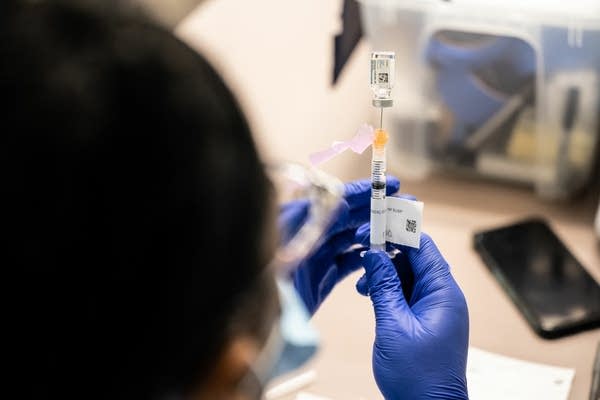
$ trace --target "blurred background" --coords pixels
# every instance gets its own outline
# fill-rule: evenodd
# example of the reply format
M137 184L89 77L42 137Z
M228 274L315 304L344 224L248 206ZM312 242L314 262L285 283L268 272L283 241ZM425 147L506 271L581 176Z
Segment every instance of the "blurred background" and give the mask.
M194 1L182 2L190 12L177 19L170 2L146 1L163 5L165 17L181 38L213 60L241 101L265 158L277 158L305 162L308 153L327 146L333 140L348 138L362 121L374 122L377 113L369 106L368 53L371 49L395 51L397 56L395 106L385 117L393 138L390 161L392 171L406 178L422 178L439 169L529 185L542 197L551 200L573 197L592 181L598 168L597 157L600 74L600 4L596 1L584 1L568 6L558 2L528 2L527 8L516 2L487 1L474 8L470 2L416 1L278 1L262 0L246 2L232 0L206 1L194 9ZM322 167L346 179L364 174L365 158L358 163L355 155L344 155ZM347 54L336 49L334 37L343 33L350 38ZM339 63L345 64L334 85L332 76Z
M409 183L444 172L456 177L480 178L529 188L541 199L552 201L594 196L599 178L598 152L600 96L600 2L590 0L567 6L557 1L529 2L526 8L517 2L486 1L473 8L472 2L347 0L257 1L140 0L184 40L211 60L237 95L252 126L260 150L266 160L283 159L306 163L309 153L325 148L333 141L349 139L361 122L376 123L377 112L370 104L371 94L367 82L370 50L389 50L397 52L395 106L385 114L385 126L391 131L389 170ZM368 176L368 155L344 154L321 167L345 180Z
M180 37L211 60L237 95L250 122L258 145L266 160L288 160L308 164L308 154L329 146L332 141L350 138L362 122L374 122L375 110L370 106L371 92L368 84L369 50L368 43L362 42L356 48L337 83L333 86L332 77L334 57L334 37L342 28L341 9L342 3L338 1L308 0L298 1L262 0L254 1L222 0L204 2L177 26L176 31ZM358 157L354 154L345 154L323 165L323 169L344 179L368 177L370 156Z

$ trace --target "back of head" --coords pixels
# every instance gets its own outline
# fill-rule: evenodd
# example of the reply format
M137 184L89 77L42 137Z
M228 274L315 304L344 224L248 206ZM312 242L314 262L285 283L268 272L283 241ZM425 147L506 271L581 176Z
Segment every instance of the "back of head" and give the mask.
M3 128L0 137L1 214L3 237L8 237L1 255L7 283L13 288L10 325L18 338L14 346L21 362L14 369L29 382L21 389L39 398L62 397L112 398L151 397L189 389L207 371L226 339L232 316L266 264L262 237L267 203L267 182L247 125L232 96L210 66L198 54L139 15L116 13L98 7L39 1L16 5L0 30L0 94L6 107L2 113Z

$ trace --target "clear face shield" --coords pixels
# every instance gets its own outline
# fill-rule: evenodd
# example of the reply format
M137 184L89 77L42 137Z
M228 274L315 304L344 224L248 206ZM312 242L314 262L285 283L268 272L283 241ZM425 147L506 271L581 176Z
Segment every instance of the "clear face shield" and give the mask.
M241 383L242 390L255 398L261 398L263 389L270 380L300 367L314 355L318 348L319 338L317 333L310 323L310 315L291 281L295 268L320 245L325 233L334 221L343 199L344 187L339 180L319 170L306 168L300 165L287 163L268 166L267 171L274 186L279 214L278 223L278 245L268 269L274 272L277 282L281 314L272 327L271 332L258 357Z
M293 271L303 259L309 255L320 243L326 230L330 227L343 199L344 191L344 186L338 179L314 168L307 168L297 164L286 163L269 166L267 170L276 190L277 204L281 212L281 217L279 221L279 245L270 266L280 275L286 275Z

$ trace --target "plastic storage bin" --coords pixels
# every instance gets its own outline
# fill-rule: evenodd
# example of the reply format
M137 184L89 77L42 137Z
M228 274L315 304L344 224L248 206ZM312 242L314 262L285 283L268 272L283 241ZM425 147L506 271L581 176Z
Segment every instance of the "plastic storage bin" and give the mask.
M437 167L532 185L542 197L553 199L571 195L587 183L593 168L599 135L598 122L600 110L600 0L570 2L553 0L520 2L507 0L360 0L364 29L372 49L396 51L396 83L393 93L395 106L385 113L384 123L392 137L388 159L390 170L402 176L421 178Z

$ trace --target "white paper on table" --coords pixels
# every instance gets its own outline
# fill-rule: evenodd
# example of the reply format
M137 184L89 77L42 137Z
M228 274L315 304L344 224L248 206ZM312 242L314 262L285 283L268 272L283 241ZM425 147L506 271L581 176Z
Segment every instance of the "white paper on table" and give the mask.
M467 367L467 381L470 400L525 400L536 399L553 400L567 400L575 372L575 369L558 367L525 361L484 351L470 346Z

